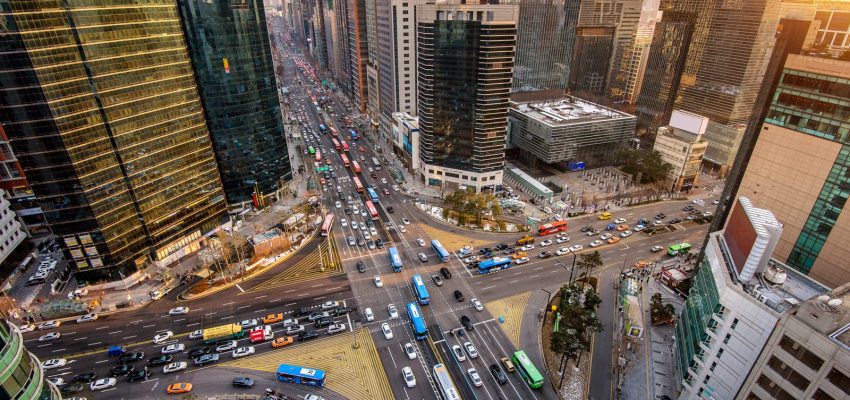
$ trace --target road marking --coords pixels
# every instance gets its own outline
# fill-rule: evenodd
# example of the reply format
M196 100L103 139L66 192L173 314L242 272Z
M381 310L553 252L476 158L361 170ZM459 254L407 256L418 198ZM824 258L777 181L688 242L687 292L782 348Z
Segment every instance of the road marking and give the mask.
M391 358L394 368L398 369L396 363L392 354L392 351L390 351L390 347L388 347L386 348L387 352Z
M221 304L224 306L235 304L235 302L233 301L225 303Z
M124 340L136 337L138 335L132 335L130 336L125 337L121 338L124 339Z
M512 284L518 282L518 280L513 280L508 282L510 283L508 284Z
M115 331L113 332L107 333L110 335L120 333L123 331Z
M243 309L251 306L249 305L244 305L246 306L241 306L236 309Z
M483 291L484 290L490 289L495 287L495 285L490 285L492 286L488 286L480 289Z
M284 305L284 307L286 307L291 306L297 304L293 302L294 303L289 303Z
M259 299L267 297L267 295L263 295L259 296L256 296L255 299Z
M269 301L269 303L273 303L282 301L282 299L277 299ZM294 304L293 302L292 304Z
M233 316L228 316L226 317L222 317L219 319L223 320L226 319L233 318Z
M112 391L117 389L117 387L111 387L113 388L103 390L100 392L107 392Z
M316 285L312 285L311 288L315 288L321 286L321 284L314 284Z
M37 347L43 347L51 345L51 343L47 343L47 344L38 345Z
M240 292L244 293L245 291L245 290L241 288L238 284L234 285L240 290Z
M73 332L71 332L63 334L65 336L72 335L78 333L75 331Z
M87 339L87 337L83 337L81 338L75 338L74 340L76 341L83 340Z
M156 381L151 389L152 392L156 387L157 387L159 382L158 381L157 379L157 383Z
M95 364L98 364L110 361L107 359L108 360L104 360L96 361Z
M102 342L96 342L92 343L89 343L88 346L92 346L102 344Z
M52 352L59 352L67 350L67 349L64 348L62 349L53 350Z
M199 325L199 323L191 323L193 324L188 324L186 325L187 327L192 326Z
M288 293L296 291L293 289L289 290L288 290L283 293Z
M155 326L155 324L150 324L152 325L146 325L141 328L147 328Z
M210 316L215 314L218 312L213 312L215 311L204 314L206 315L210 315Z
M325 296L319 296L321 297L317 297L312 300L316 301L314 300L320 300L325 298Z
M99 330L109 328L109 326L104 326L100 327L97 327L96 330Z
M265 309L265 307L264 309L260 309L254 311L260 313L267 310Z

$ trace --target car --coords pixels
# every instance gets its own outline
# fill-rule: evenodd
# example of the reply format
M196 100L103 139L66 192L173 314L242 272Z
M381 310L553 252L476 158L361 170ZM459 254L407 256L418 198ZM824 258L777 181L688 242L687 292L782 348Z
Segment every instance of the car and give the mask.
M615 244L620 242L620 238L615 236L608 239L607 242L610 244Z
M572 252L577 252L583 249L583 246L579 244L574 245L570 246L569 250Z
M114 378L103 378L92 382L89 386L90 390L94 391L107 389L115 386L118 381Z
M374 315L371 309L372 308L365 308L363 313L365 318L366 318L367 322L370 322L374 320Z
M712 212L710 211L706 211L702 213L703 218L704 217L708 217L712 216Z
M335 201L335 208L341 208L342 206L342 205L340 201Z
M629 225L625 224L621 224L621 225L616 226L616 230L620 232L624 231L629 229Z
M435 285L438 286L442 286L444 282L443 282L442 278L438 275L432 275L431 278Z
M384 286L381 278L378 274L373 277L373 281L376 287L380 288Z
M463 260L466 264L470 264L478 261L480 259L476 256L472 256L468 257Z
M358 238L357 241L357 245L361 247L366 245L366 241L362 238Z
M441 275L446 279L451 279L452 275L450 271L445 267L442 267L440 270Z
M349 246L354 246L356 245L356 241L355 241L354 237L350 236L347 237L347 242Z
M714 205L718 205L720 202L720 200L713 200L712 203Z
M382 323L381 328L383 334L386 340L391 340L393 337L393 333L388 323Z
M491 373L498 384L503 385L507 382L507 377L498 364L492 364L488 367Z
M240 325L243 329L247 329L255 327L259 324L257 319L250 319L248 320L244 320L239 323Z
M305 329L304 325L295 325L287 327L285 331L287 335L292 335L303 332Z
M395 319L399 318L399 315L397 310L394 304L390 303L387 307L390 318L391 319Z
M651 246L653 247L649 250L654 253L656 252L659 252L663 250L663 247L658 245L654 246Z
M185 345L181 343L174 343L176 344L171 344L162 348L161 350L161 354L173 354L184 351L185 349Z
M552 253L547 251L542 251L544 252L539 253L538 258L539 258L543 259L548 258L552 256Z
M326 301L321 304L321 309L324 310L328 310L336 308L340 305L338 301Z
M461 362L466 361L467 358L466 355L462 349L461 346L457 345L453 345L451 348L452 353L458 362Z
M232 386L235 388L249 388L247 389L253 388L254 384L254 380L252 378L246 377L235 377L232 382Z
M627 221L626 220L625 218L618 218L614 220L613 223L618 224L623 224Z
M52 378L47 378L47 380L57 386L61 386L65 384L65 382L63 378L59 377L50 377Z
M665 218L666 218L666 214L660 213L654 216L656 220L661 220Z
M532 244L528 244L523 246L520 248L522 251L529 251L535 248L536 247Z
M321 311L321 312L317 311L312 313L308 316L308 320L312 322L325 318L330 318L330 312L325 311Z
M291 336L283 336L285 337L275 338L271 345L274 348L284 347L290 345L294 342L294 338Z
M45 330L50 329L57 328L61 325L61 321L55 320L50 320L52 321L47 321L39 324L37 327L38 330Z
M529 262L529 258L527 257L522 257L515 260L514 261L515 264L517 265L521 265Z
M334 323L336 324L332 324L327 327L327 334L333 334L343 332L346 330L346 325L341 323Z
M644 225L637 225L632 229L636 232L644 231L645 227Z
M215 351L219 353L223 352L230 351L237 347L238 345L237 341L233 340L227 340L229 341L222 342L217 345L215 349Z
M424 253L419 253L418 256L419 260L423 262L427 262L428 260L427 255Z
M600 235L599 239L604 241L610 239L613 235L609 233L605 233L601 235Z
M86 388L82 384L76 383L69 383L59 387L60 391L63 395L74 394L82 392ZM76 398L79 399L85 400L85 398ZM69 400L71 399L66 399Z
M625 238L626 238L632 235L633 233L632 231L628 230L621 232L620 237Z
M173 332L171 331L164 331L166 332L161 332L155 335L152 341L156 344L160 344L168 340L172 337L173 337Z
M143 381L147 380L150 376L150 371L145 367L144 369L138 370L132 372L127 375L127 381L130 382Z
M137 351L137 352L128 353L124 354L119 357L119 364L125 364L134 362L139 361L144 359L144 352Z
M402 218L401 221L406 225L410 225L410 220L406 218Z
M472 343L467 341L463 345L464 348L469 356L469 358L473 359L478 358L479 354L476 349Z
M179 383L175 383L168 386L166 390L167 394L180 394L192 392L191 391L193 387L191 383L185 382L181 382Z
M550 239L546 239L548 240L541 241L540 244L541 247L545 247L550 245L554 242Z
M384 247L385 243L381 238L377 238L375 241L375 246L376 244L377 248L381 249Z
M331 325L333 322L331 318L321 318L315 321L314 322L314 327L318 329L326 327Z
M558 256L564 255L570 253L570 248L568 247L562 247L556 251L555 255Z
M211 363L217 362L219 359L219 354L213 353L214 354L210 354L204 355L194 360L194 365L197 366L202 366Z
M71 378L71 382L78 382L89 383L95 381L97 378L97 374L94 372L87 372L89 373L84 373L78 374L74 376Z
M232 357L234 358L238 358L254 354L255 352L255 347L253 346L247 346L243 347L240 347L232 351Z
M416 348L409 342L404 344L404 349L405 353L408 357L408 358L412 360L417 358Z
M461 315L459 319L460 322L467 331L471 331L474 330L474 326L471 322L470 318L465 315Z
M694 207L692 205L688 205L684 207L683 206L682 211L689 211L694 210Z
M56 358L54 359L50 359L43 362L42 365L43 369L48 370L57 368L61 368L67 364L67 360L63 358Z
M412 367L406 366L402 368L402 375L407 387L412 388L416 386L416 379L411 368Z
M453 293L454 298L459 302L463 302L464 301L464 297L461 291L459 290L455 290Z
M262 322L265 324L271 324L283 321L283 314L281 313L277 313L275 314L270 314L262 318Z
M387 182L386 178L381 178L381 183L383 184L387 184Z
M425 241L423 239L419 238L415 240L420 247L424 247L425 245Z
M167 374L180 371L186 369L188 365L187 362L176 362L165 365L163 368L163 374Z
M56 340L60 338L62 333L58 332L51 332L46 334L39 337L38 341L41 342L46 342Z
M173 358L173 356L169 355L159 355L148 360L148 365L152 366L156 366L168 364L168 363L172 362Z
M348 226L348 221L344 218L343 218L340 220L341 226L346 227ZM355 221L352 221L352 225L354 222Z
M556 243L561 244L568 242L570 239L570 238L566 236L561 236L563 237L559 237L556 239Z
M17 326L16 329L18 333L26 333L34 331L36 328L36 326L32 324L27 324L25 325Z
M316 330L311 330L309 331L305 331L298 334L297 337L299 341L304 341L318 337L321 334Z
M203 330L199 329L200 330L195 330L189 333L188 337L191 340L201 339L203 336Z
M654 227L658 227L663 225L663 221L659 220L657 220L652 223L652 224Z
M385 195L389 195L390 193L390 191L386 188L383 189L383 194Z
M85 314L77 318L76 321L78 324L97 320L99 314L95 313L88 313L90 314Z
M365 267L365 263L362 261L357 261L356 265L357 271L361 273L365 273L366 269Z
M599 234L600 232L600 230L595 228L586 232L586 236L587 236L591 237Z
M351 308L346 306L347 307L339 307L332 312L336 316L340 316L348 314L353 310Z
M390 207L387 207L387 212L390 213L394 213L394 208L392 206L388 206Z
M590 247L594 248L602 245L603 243L603 241L601 240L595 240L590 243Z
M468 369L467 372L472 382L472 383L475 387L479 387L483 386L483 382L474 367Z
M475 309L480 312L484 310L484 307L482 303L476 298L472 298L470 301Z

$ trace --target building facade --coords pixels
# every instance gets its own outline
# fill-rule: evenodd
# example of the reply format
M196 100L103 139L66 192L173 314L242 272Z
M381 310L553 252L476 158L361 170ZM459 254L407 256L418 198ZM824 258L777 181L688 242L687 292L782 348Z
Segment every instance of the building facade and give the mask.
M521 158L529 165L536 168L538 163L549 165L564 170L568 169L568 164L572 162L583 162L588 166L603 165L634 136L634 132L636 120L634 116L574 97L570 96L561 99L545 102L512 102L509 111L510 141L512 145L519 148Z
M77 271L77 278L91 282L125 276L149 261L163 261L197 246L204 235L217 227L225 212L225 198L176 4L174 0L153 0L144 4L109 4L95 9L82 5L49 6L22 1L3 1L1 17L7 33L0 38L0 79L0 119L54 234L62 239L66 258ZM122 47L116 45L112 38L121 38ZM107 28L103 15L112 21Z
M8 193L4 190L0 188L0 264L26 239L28 235L24 227L19 220L8 199Z
M818 27L814 41L815 44L821 45L828 50L839 51L850 49L850 5L845 2L837 1L821 1L817 3L817 12L814 20L818 22Z
M571 93L580 96L604 96L607 87L608 76L616 29L615 27L579 27L577 30L570 72L570 80L568 88Z
M405 113L393 113L392 141L394 153L401 159L404 166L412 175L418 174L420 167L420 158L419 154L420 142L420 133L419 129L418 118Z
M199 91L228 203L237 204L251 201L256 186L262 194L276 193L282 183L292 178L282 119L263 1L253 0L242 2L240 7L231 7L228 1L179 0L178 4Z
M672 112L670 125L660 128L655 140L653 150L658 151L663 161L673 166L669 176L670 182L668 189L675 192L689 191L693 187L697 186L704 154L708 144L702 137L709 122L707 118L694 114L678 110Z
M354 103L354 109L365 114L366 111L369 93L368 93L367 70L368 49L367 32L367 18L365 0L346 0L347 10L348 14L346 19L348 26L347 30L348 38L349 76L351 87L352 99Z
M421 171L427 185L453 188L463 186L480 190L501 185L504 164L505 134L516 38L517 6L511 5L426 4L416 7L417 35L417 73Z
M0 367L0 377L4 377L0 381L0 398L15 399L61 400L62 397L57 387L47 381L40 362L36 356L25 349L22 335L4 319L0 321Z

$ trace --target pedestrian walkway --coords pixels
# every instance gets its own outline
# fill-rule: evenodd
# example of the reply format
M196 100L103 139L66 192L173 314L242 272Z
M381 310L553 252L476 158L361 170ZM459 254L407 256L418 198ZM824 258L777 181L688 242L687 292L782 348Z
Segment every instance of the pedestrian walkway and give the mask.
M246 369L264 372L271 374L275 373L282 362L296 365L324 370L326 374L325 388L335 392L348 399L394 399L386 374L371 336L365 328L355 332L339 334L296 345L229 362L218 364L216 368L228 367Z
M333 276L345 274L335 243L333 233L331 233L331 236L320 244L318 248L293 265L288 267L281 273L248 290L240 294L252 293L315 280L328 278Z
M516 295L485 303L485 306L490 314L498 320L501 316L505 321L499 325L516 348L521 348L520 339L522 320L524 311L527 306L530 297L531 291L527 291Z

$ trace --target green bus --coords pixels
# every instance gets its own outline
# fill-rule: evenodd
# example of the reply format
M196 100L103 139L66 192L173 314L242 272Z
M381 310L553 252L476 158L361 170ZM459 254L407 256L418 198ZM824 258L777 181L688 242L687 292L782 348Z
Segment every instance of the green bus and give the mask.
M519 350L513 354L512 358L515 365L521 376L532 389L538 389L543 385L544 379L537 369L523 350Z
M315 149L311 146L309 146L308 149L309 154L311 155L315 155Z
M692 246L688 243L684 242L683 243L670 245L667 250L668 255L672 256L676 256L681 254L685 254L689 252Z

